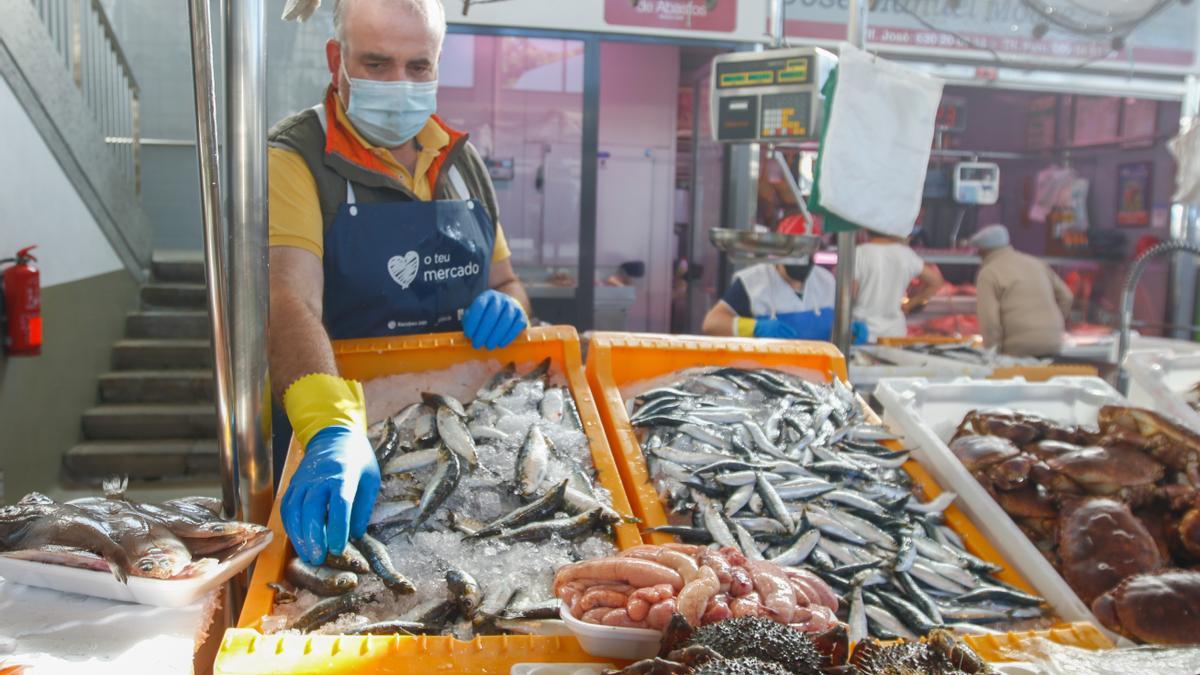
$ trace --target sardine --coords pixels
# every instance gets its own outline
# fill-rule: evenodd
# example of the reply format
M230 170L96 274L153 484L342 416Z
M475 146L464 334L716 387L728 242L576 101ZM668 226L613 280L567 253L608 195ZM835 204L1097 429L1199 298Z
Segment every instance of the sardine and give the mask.
M415 586L394 567L386 545L368 534L364 534L362 538L355 540L355 544L362 552L369 564L370 568L383 582L390 589L399 594L412 594L415 590Z
M449 408L454 414L461 418L466 418L466 411L462 403L453 397L430 392L422 392L421 396L425 404L436 410L441 407Z
M472 422L468 427L468 431L476 441L494 441L505 442L509 440L509 435L496 428L492 423Z
M497 537L502 540L511 542L522 541L541 541L556 535L568 540L603 526L617 523L601 509L597 508L574 517L536 522L510 529L503 530Z
M821 537L819 529L813 528L803 533L787 548L769 560L782 567L796 566L804 562L816 546Z
M405 635L409 636L422 635L436 635L442 630L442 626L433 626L418 622L395 619L389 619L350 628L341 633L345 635Z
M724 511L725 515L732 516L748 504L750 497L755 493L756 487L752 482L741 486L731 494L724 504Z
M714 453L702 452L689 452L678 450L669 446L663 446L650 451L653 455L672 462L685 465L705 465L728 458L727 456Z
M274 591L273 601L275 605L282 605L294 603L297 599L296 593L279 583L275 582L267 582L267 587Z
M765 560L753 537L746 529L739 524L733 521L727 520L726 524L733 532L738 543L738 547L748 559L758 561Z
M546 389L539 407L542 418L548 422L556 424L561 422L565 413L565 394L563 389L559 387Z
M373 591L358 591L333 597L317 602L292 622L287 628L303 632L309 632L322 626L332 621L342 614L360 611L367 604L375 599L376 595Z
M941 493L931 501L924 503L918 503L910 500L904 508L915 513L928 514L942 513L955 500L957 496L954 492L947 491Z
M365 574L371 571L368 561L359 550L355 547L353 543L348 542L343 552L339 555L328 553L325 560L325 565L333 569L353 572L357 574Z
M795 529L795 522L780 496L771 483L762 472L757 472L756 477L756 487L758 492L762 497L766 510L790 532Z
M395 421L390 417L385 420L384 432L379 443L374 449L378 464L383 465L387 462L399 447L400 439L399 429Z
M985 601L991 601L1014 605L1030 606L1035 607L1040 605L1044 602L1042 598L1013 589L997 586L982 585L955 598L957 603L971 603Z
M359 582L358 576L353 572L336 570L324 567L316 567L309 565L296 556L285 566L285 579L295 586L306 589L315 594L323 596L342 595L356 588Z
M405 473L413 472L436 463L441 452L438 447L400 454L392 457L386 464L382 465L382 473L386 474Z
M642 522L637 518L620 514L612 507L590 494L585 493L569 486L564 495L564 502L570 512L577 514L599 508L604 513L606 518L615 522L638 523Z
M867 617L864 604L862 585L853 587L851 592L850 605L847 623L849 627L848 631L851 648L860 643L868 636Z
M481 599L480 587L474 578L464 570L452 568L445 573L445 580L453 598L457 603L462 616L469 620L474 620L476 612L480 605Z
M697 502L702 504L702 523L712 539L723 547L727 546L735 548L740 548L737 541L727 525L723 516L712 501L694 492L694 498L698 497Z
M454 491L458 484L462 473L459 456L455 453L443 450L439 459L437 468L427 484L421 498L417 512L414 516L408 528L409 532L415 532L446 500Z
M438 433L446 447L465 461L470 468L475 468L478 464L478 458L475 443L464 421L465 412L460 413L448 406L442 405L437 410L436 417ZM461 410L461 402L458 409Z
M524 496L530 496L537 492L544 479L549 466L550 448L546 438L538 426L533 424L530 428L526 438L517 454L516 463L516 474L514 478L520 494Z
M463 540L478 539L497 535L507 528L511 529L525 524L549 517L562 508L568 488L569 481L565 480L533 501L512 511L504 516L486 525L473 534Z

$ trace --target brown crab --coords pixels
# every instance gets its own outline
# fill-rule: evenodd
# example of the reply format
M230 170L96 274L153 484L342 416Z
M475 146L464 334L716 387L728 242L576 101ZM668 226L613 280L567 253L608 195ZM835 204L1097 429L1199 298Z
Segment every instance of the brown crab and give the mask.
M1191 485L1200 487L1200 435L1174 420L1149 410L1122 406L1105 406L1099 410L1098 418L1101 429L1107 432L1121 430L1132 432L1145 439L1147 452L1168 467L1183 474Z
M1089 603L1130 575L1148 572L1161 567L1162 559L1154 539L1143 523L1134 516L1126 504L1107 498L1090 498L1068 504L1063 510L1059 527L1058 552L1061 562L1061 571L1065 579L1085 603Z
M1095 599L1091 605L1093 613L1107 627L1115 632L1135 640L1163 644L1200 644L1200 571L1167 570L1160 572L1130 576L1115 587Z
M1165 466L1139 451L1116 447L1091 446L1070 451L1047 458L1033 467L1034 480L1053 494L1068 495L1088 494L1095 495L1116 495L1124 500L1139 503L1153 493L1157 483L1165 476Z

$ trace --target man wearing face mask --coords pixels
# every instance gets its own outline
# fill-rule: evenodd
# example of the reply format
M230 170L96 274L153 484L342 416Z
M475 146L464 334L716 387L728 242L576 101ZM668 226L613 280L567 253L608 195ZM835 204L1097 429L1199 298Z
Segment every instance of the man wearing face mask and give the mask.
M341 554L349 538L364 534L380 484L380 471L366 435L367 422L387 413L368 409L376 399L360 383L340 378L330 340L462 330L476 348L492 349L510 344L527 326L528 299L512 267L497 216L496 199L485 165L465 136L436 117L437 65L447 24L439 0L338 0L334 5L335 38L328 41L325 52L332 82L321 104L279 122L269 136L270 260L270 371L274 392L287 415L275 415L277 480L292 428L305 453L285 493L281 510L286 531L300 557L318 565L328 553Z

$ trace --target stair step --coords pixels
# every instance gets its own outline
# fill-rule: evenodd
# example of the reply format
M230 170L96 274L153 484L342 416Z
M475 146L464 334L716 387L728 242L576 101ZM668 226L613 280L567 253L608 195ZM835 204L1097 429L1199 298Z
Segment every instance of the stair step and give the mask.
M207 312L200 310L143 310L128 313L126 317L126 337L133 338L168 339L176 338L183 339L210 339L210 324Z
M84 438L91 440L180 439L210 439L216 436L216 416L213 404L116 404L96 406L84 412L82 419Z
M179 479L183 478L210 479L219 476L219 462L217 442L210 439L164 439L166 440L85 442L68 449L63 459L63 467L66 477L74 481L97 483L108 476L117 475L127 476L132 480Z
M129 370L102 374L99 380L100 401L104 403L196 403L213 401L214 384L212 370Z
M143 307L148 308L162 308L204 310L206 306L206 286L201 283L166 283L152 282L141 287L141 296Z
M153 252L151 267L152 278L156 281L182 283L205 284L204 256L202 251L172 250L163 250Z
M200 369L212 367L212 355L209 342L201 340L127 339L117 341L113 348L112 361L114 370Z

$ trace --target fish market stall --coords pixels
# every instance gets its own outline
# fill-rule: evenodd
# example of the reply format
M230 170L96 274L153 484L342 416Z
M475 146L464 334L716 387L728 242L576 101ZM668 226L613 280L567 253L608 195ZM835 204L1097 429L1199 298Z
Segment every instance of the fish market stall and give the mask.
M849 622L854 637L913 638L927 634L935 625L950 625L967 635L1045 626L1085 617L1048 607L955 506L953 493L942 493L924 468L896 446L844 384L845 365L832 347L812 343L594 334L589 347L588 371L636 513L644 522L647 542L717 543L746 557L790 568L802 565L839 595L837 618ZM745 615L762 613L761 593L747 601L732 595ZM704 611L724 612L718 605Z
M385 420L373 427L385 480L367 538L354 542L350 557L313 569L291 556L276 508L270 524L279 537L259 561L238 628L227 632L215 672L232 673L309 669L419 673L453 662L456 672L505 672L516 663L598 661L558 624L559 606L552 587L555 570L574 561L600 558L641 543L583 374L578 340L572 328L534 328L508 348L488 353L476 352L462 336L432 336L339 342L335 348L341 371L390 401ZM285 472L285 484L300 457L292 451Z
M1200 606L1200 573L1191 570L1200 555L1200 502L1197 498L1196 450L1200 443L1194 432L1149 410L1130 407L1109 385L1096 378L1061 378L1042 383L1017 381L930 383L919 380L883 381L876 393L890 425L913 443L917 453L940 481L956 485L968 515L1007 555L1044 596L1070 611L1094 614L1094 620L1118 634L1141 642L1190 643L1200 632L1195 607Z

